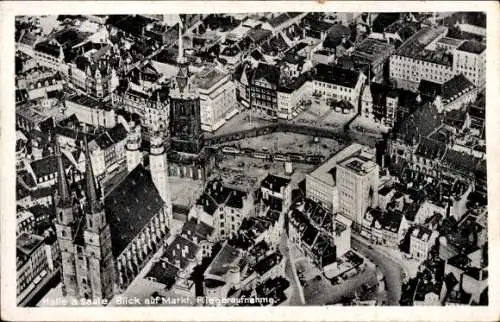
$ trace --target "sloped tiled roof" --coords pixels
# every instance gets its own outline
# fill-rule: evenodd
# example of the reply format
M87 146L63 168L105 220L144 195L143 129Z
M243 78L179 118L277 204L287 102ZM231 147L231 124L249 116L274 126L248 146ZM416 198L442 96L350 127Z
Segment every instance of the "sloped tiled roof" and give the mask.
M113 252L115 257L119 256L122 252L137 235L150 221L154 215L158 214L164 205L164 203L155 186L152 180L151 175L141 164L128 174L126 178L105 197L105 209L110 227L111 233Z

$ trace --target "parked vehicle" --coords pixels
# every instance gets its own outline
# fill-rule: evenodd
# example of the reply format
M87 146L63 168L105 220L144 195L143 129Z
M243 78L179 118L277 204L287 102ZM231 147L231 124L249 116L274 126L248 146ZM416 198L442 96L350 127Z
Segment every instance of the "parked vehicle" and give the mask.
M279 161L286 161L288 160L286 156L282 154L275 154L273 157L274 160Z
M224 146L222 149L222 150L224 153L235 154L240 154L241 150L236 147L232 146Z
M268 158L268 154L265 153L255 152L251 155L254 157L260 159L266 159Z

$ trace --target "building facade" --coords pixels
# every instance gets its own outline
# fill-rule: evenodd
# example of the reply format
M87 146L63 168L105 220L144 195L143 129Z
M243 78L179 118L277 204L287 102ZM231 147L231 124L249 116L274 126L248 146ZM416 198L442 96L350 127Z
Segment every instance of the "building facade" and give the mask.
M221 70L217 67L202 70L193 80L193 84L197 89L200 96L201 126L202 130L211 132L216 130L221 127L224 123L238 112L236 101L236 88L235 84L231 79L231 75Z
M336 173L339 195L339 209L341 213L353 222L354 229L359 228L362 223L363 217L369 207L373 207L377 205L378 201L377 194L379 186L379 167L375 162L375 155L373 151L363 150L339 162Z

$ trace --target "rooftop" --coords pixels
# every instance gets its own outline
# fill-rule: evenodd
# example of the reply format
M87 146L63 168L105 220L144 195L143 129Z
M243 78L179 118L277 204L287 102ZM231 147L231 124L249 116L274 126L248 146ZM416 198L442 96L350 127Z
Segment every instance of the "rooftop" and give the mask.
M350 88L354 88L358 82L360 74L359 72L352 70L345 69L340 67L323 64L319 64L315 67L315 71L313 75L313 79L319 81L337 85Z
M216 256L213 261L207 269L205 273L206 274L214 275L222 277L228 272L232 265L236 264L238 260L241 256L240 250L226 243L219 252Z
M411 234L412 238L415 238L425 242L429 241L429 239L431 236L431 235L433 232L429 229L423 226L417 226L415 227L414 227Z
M214 228L206 224L202 221L197 221L196 219L192 218L185 222L182 228L182 235L186 238L192 240L195 235L199 240L205 240L213 234Z
M193 80L193 84L198 88L206 90L210 89L226 76L228 75L223 72L218 68L205 68L200 72L196 74Z
M308 174L317 180L321 181L331 186L335 186L336 178L336 169L338 162L350 156L355 154L365 147L357 143L354 143L340 151L324 163Z
M291 180L288 178L277 176L270 174L268 174L265 179L261 182L261 187L271 190L275 192L281 192L281 188L283 188L290 184Z
M458 47L463 41L464 40L449 37L441 37L443 38L439 39L437 43L440 44L451 45L449 46Z
M362 42L356 45L353 55L355 55L364 58L369 61L373 61L381 56L389 56L394 50L394 45L383 41L371 38L365 38Z
M467 41L466 41L458 47L457 46L457 50L475 54L479 54L485 51L486 47L487 46L475 40L469 40Z
M418 31L401 45L396 52L396 55L411 58L441 65L451 66L452 62L453 56L445 51L435 50L431 50L425 49L429 44L447 31L446 27L425 27Z
M119 256L122 252L137 235L163 207L164 203L159 194L152 180L150 172L145 169L142 165L139 165L126 176L124 180L111 191L106 193L105 202L105 209L108 222L110 226L113 251L115 258Z
M43 242L44 238L40 236L24 232L19 235L16 239L16 245L17 251L18 251L27 256L30 256Z
M157 282L165 285L166 289L170 289L175 283L179 269L173 265L169 263L164 260L160 260L153 265L150 270L146 275L147 278L154 278Z
M174 266L180 269L185 269L189 262L194 260L200 247L196 244L190 240L179 235L177 235L175 239L170 243L163 254L162 259L167 261Z

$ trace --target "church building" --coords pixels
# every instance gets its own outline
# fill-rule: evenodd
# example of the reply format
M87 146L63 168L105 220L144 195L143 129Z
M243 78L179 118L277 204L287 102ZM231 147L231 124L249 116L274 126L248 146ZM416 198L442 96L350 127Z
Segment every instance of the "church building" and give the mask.
M168 176L168 163L161 133L154 133L151 141L150 172L142 165L139 151L134 149L138 139L136 131L132 131L129 135L127 143L127 174L119 183L112 187L103 187L94 176L87 142L84 140L86 166L84 180L70 184L67 179L58 142L56 142L56 150L58 170L58 185L56 201L56 223L57 237L61 250L63 295L84 299L109 299L125 290L155 253L163 246L168 236L172 221L172 209Z

